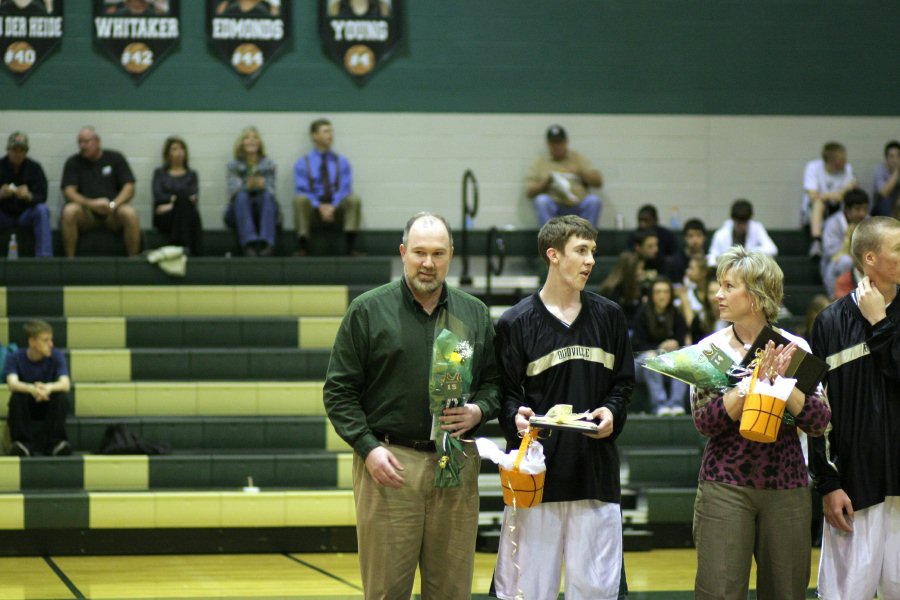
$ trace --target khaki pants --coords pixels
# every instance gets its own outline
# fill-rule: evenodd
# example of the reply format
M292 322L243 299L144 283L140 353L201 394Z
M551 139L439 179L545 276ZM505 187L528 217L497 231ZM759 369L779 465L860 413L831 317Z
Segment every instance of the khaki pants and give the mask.
M313 206L309 198L303 195L299 195L294 198L294 215L296 236L308 238L312 227L318 227L322 224L318 212ZM335 211L335 222L343 225L344 232L356 232L359 228L361 209L361 198L352 192L342 200Z
M360 564L365 600L409 600L413 589L416 567L420 568L422 600L470 600L479 509L478 482L480 459L473 443L466 443L468 460L461 472L461 486L454 488L438 489L433 486L437 457L435 453L418 451L394 445L387 446L403 466L404 487L397 489L383 487L374 482L367 470L363 459L355 454L353 461L353 476Z
M695 600L747 599L752 558L757 560L757 599L762 600L801 600L805 598L810 576L811 546L810 532L811 504L809 489L805 487L785 490L759 489L701 480L695 503L693 531L698 558L698 569L695 584Z

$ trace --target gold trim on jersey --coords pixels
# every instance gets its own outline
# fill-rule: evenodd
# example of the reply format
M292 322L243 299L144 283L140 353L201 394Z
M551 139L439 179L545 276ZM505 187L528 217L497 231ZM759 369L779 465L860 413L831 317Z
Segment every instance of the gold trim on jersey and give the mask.
M601 348L582 346L569 346L557 349L548 354L529 363L526 372L526 376L536 376L550 368L571 360L585 360L601 364L610 370L614 370L615 356Z
M832 355L828 357L826 361L830 369L835 369L854 360L861 358L870 354L870 350L866 342L862 342Z

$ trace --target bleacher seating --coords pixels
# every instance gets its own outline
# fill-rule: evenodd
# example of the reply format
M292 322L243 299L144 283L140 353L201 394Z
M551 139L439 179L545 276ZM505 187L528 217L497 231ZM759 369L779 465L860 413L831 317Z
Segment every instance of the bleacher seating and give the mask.
M74 385L68 429L77 454L70 457L0 458L0 552L11 554L52 552L267 551L351 550L355 549L350 449L336 436L323 412L321 389L332 340L349 301L363 291L390 280L397 261L398 232L361 233L367 257L353 259L326 254L340 248L339 236L322 237L310 258L225 258L234 242L229 231L207 236L208 257L189 258L187 277L175 280L140 258L85 256L72 261L53 258L0 261L0 342L24 343L20 327L29 318L42 318L53 324L56 344L68 354ZM692 508L703 438L696 433L689 417L655 417L638 413L647 409L645 392L638 388L621 441L627 549L689 545ZM786 305L794 315L802 315L809 297L820 288L815 267L805 256L806 241L794 232L772 232L784 255L779 261L787 277ZM107 427L122 422L141 438L170 444L170 455L116 456L94 454ZM544 266L535 257L535 230L504 231L507 255L518 259L536 286ZM483 539L495 534L501 505L493 464L482 466ZM598 241L600 258L591 286L605 275L628 232L603 231ZM535 289L516 286L493 293L495 303L509 304ZM486 248L486 232L476 231L469 238L469 248ZM164 243L148 231L144 239L152 247ZM495 422L484 429L483 435L500 436ZM250 478L259 491L243 491Z

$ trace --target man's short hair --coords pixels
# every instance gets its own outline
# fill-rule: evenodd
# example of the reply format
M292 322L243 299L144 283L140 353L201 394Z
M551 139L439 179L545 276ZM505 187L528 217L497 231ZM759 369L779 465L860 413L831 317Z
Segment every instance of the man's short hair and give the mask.
M830 141L823 146L822 153L822 158L825 162L829 162L839 154L846 154L846 150L843 144L835 141Z
M402 237L402 242L404 246L408 244L409 232L416 221L425 218L430 218L438 220L443 224L447 231L449 240L450 248L454 248L452 230L449 224L445 218L438 214L423 211L415 214L408 220L405 226Z
M900 227L900 221L892 217L880 216L873 216L865 219L857 226L852 235L851 242L851 253L858 269L863 270L864 257L867 252L879 250L883 237L890 231Z
M728 271L743 281L751 297L763 312L767 322L774 322L778 315L783 297L783 273L781 269L772 257L757 251L750 251L740 245L735 245L719 256L716 274L720 282Z
M752 203L745 199L736 199L732 205L730 215L732 220L736 222L745 223L752 219L753 215L753 208Z
M645 204L638 209L637 215L639 220L642 215L647 215L653 217L654 221L658 223L658 212L656 207L652 204Z
M552 248L563 254L569 239L574 236L580 239L596 240L598 234L597 229L587 220L574 214L551 218L541 229L538 235L538 246L539 254L549 266L550 262L546 251Z
M864 204L868 206L869 202L869 196L865 191L859 188L853 188L846 193L843 199L844 208L850 208L850 207Z
M705 236L707 236L707 231L705 225L701 219L693 218L686 221L683 227L683 234L686 234L690 231L699 231Z
M30 339L45 333L53 333L52 326L47 322L40 320L34 320L24 323L23 329L26 335Z
M900 141L895 140L891 140L885 145L884 150L884 156L886 157L891 149L896 148L900 152Z
M309 128L310 135L316 134L321 127L326 126L331 126L331 122L328 119L322 118L313 121L310 125L310 130Z

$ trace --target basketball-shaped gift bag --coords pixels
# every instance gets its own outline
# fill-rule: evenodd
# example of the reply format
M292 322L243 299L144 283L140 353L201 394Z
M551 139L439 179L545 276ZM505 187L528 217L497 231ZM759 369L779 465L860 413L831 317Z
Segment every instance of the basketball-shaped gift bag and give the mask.
M529 447L535 440L536 431L529 428L524 435L514 463L512 469L507 469L499 467L504 503L514 508L528 508L538 505L542 499L546 471L535 473L523 472L520 468L522 462L525 457Z
M758 363L752 374L748 392L745 396L740 425L740 432L743 437L752 441L763 443L772 443L776 441L781 427L787 398L795 385L796 379L777 378L775 384L767 384L758 380Z

